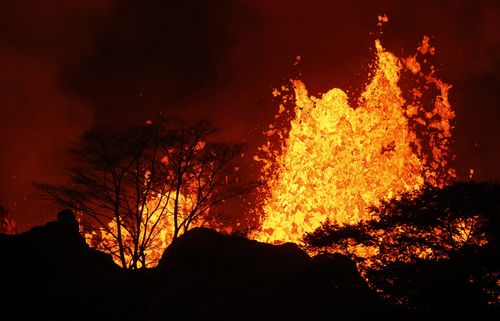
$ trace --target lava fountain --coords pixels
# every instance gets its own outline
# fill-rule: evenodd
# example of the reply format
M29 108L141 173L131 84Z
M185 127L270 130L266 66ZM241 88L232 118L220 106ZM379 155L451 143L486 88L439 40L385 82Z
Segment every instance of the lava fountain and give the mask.
M292 80L290 88L284 86L272 93L283 98L276 117L277 124L271 124L265 133L268 137L267 143L260 148L255 160L262 163L261 179L266 182L260 193L261 197L262 227L253 237L260 241L275 243L288 242L298 242L306 232L311 232L327 220L341 224L353 223L369 218L368 206L376 205L380 199L396 197L400 192L417 190L427 183L436 186L442 186L457 175L449 165L450 155L449 148L451 121L455 116L448 99L449 86L435 76L435 69L428 60L436 51L429 43L429 37L424 37L415 55L401 58L383 48L379 40L375 40L376 58L372 66L371 77L355 106L349 106L347 93L337 88L331 89L320 97L309 96L305 84L299 80ZM283 120L289 121L289 126L280 126Z

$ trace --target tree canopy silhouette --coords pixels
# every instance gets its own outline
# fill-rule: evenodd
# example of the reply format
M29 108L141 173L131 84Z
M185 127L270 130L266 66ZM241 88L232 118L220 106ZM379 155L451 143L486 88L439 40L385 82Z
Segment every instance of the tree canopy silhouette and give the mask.
M390 200L382 200L379 206L370 208L372 219L353 225L342 225L326 222L314 232L306 234L303 239L306 247L312 251L340 252L351 256L363 263L365 276L372 285L396 301L411 306L423 306L427 307L438 304L442 306L459 306L461 301L468 306L490 304L496 305L500 304L499 289L500 271L499 267L500 225L500 185L495 183L458 182L443 188L427 186L415 193L406 193Z
M87 235L96 247L111 254L122 267L134 269L156 263L167 244L176 240L178 236L194 225L200 225L212 206L222 201L248 191L251 187L238 182L231 164L243 148L240 144L217 142L212 139L217 130L205 120L192 124L177 119L172 121L160 120L116 133L97 131L88 132L77 142L72 150L77 165L69 169L69 183L64 185L37 184L38 189L62 206L73 209L87 220Z

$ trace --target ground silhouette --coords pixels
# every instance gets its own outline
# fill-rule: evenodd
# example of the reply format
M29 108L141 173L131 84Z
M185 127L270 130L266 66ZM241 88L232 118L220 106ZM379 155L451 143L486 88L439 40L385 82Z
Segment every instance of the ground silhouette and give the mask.
M296 245L289 243L277 246L258 242L239 237L222 235L212 230L197 227L179 239L175 246L167 248L157 270L163 275L156 295L152 299L150 309L153 320L169 312L175 315L174 319L203 320L304 320L331 319L331 313L342 315L344 319L357 319L370 314L382 314L387 308L366 285L357 271L354 263L346 257L339 255L311 258Z
M350 257L340 254L322 254L311 258L295 244L272 245L258 242L241 237L224 235L205 228L196 228L187 232L165 251L157 268L132 271L119 268L109 256L89 247L80 235L74 215L69 210L58 213L58 220L17 235L0 234L0 274L2 278L2 319L15 320L248 320L358 320L374 319L397 320L435 319L456 316L461 311L437 313L421 310L408 311L390 304L367 286ZM454 274L444 278L439 265L423 274L405 265L406 270L398 268L397 273L417 275L419 284L436 284L460 289L461 284L453 284ZM461 296L458 289L455 298L443 298L430 287L431 293L423 292L424 300L453 301ZM484 317L483 311L476 311L476 316ZM471 303L458 300L461 306Z
M181 236L174 245L166 250L157 268L137 271L123 270L114 263L110 256L89 248L79 233L72 212L59 212L58 220L17 235L0 235L0 244L2 287L2 315L11 320L210 320L320 320L340 316L344 319L359 319L369 315L396 315L394 310L384 303L366 285L349 258L339 255L327 255L311 258L294 244L274 245L261 243L240 237L223 235L205 228L196 228Z
M134 312L123 309L128 305L135 306L134 289L140 282L113 263L110 256L92 249L86 244L84 239L80 236L75 218L71 212L64 211L58 214L58 220L32 229L27 232L15 235L0 234L0 254L1 258L0 273L2 280L2 315L8 315L10 320L101 320L132 320L138 315Z

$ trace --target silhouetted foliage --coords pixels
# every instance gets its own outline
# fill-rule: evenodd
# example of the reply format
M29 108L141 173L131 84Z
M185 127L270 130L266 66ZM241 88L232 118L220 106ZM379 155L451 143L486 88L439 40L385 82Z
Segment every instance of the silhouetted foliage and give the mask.
M93 231L92 237L97 247L115 256L123 267L134 269L147 266L147 250L158 246L161 241L158 237L172 241L206 216L209 208L220 202L249 190L250 186L239 183L234 179L234 171L230 164L241 149L242 145L217 142L212 139L217 130L205 121L192 124L177 119L170 121L160 120L116 133L97 131L88 132L71 150L78 164L69 170L69 184L63 185L37 184L38 188L61 206L70 208L92 220L85 228ZM166 231L168 235L160 235Z
M338 252L347 255L351 255L353 246L360 244L371 246L375 244L373 236L369 234L365 225L366 224L361 223L354 225L341 225L337 223L332 223L328 220L324 223L312 233L306 233L303 240L307 249L312 252L319 250L317 249L333 252Z
M427 186L415 193L406 193L394 199L381 201L380 206L371 208L372 219L353 225L341 225L327 222L315 231L305 235L303 241L309 250L347 253L364 262L365 276L373 286L395 301L411 307L445 309L453 306L474 307L499 304L499 289L500 271L499 267L500 225L500 185L493 183L460 182L441 188Z

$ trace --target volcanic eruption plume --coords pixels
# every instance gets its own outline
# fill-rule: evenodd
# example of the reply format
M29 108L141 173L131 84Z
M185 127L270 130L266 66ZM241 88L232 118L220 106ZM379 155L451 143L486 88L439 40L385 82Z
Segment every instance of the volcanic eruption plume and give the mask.
M415 55L404 58L400 58L384 49L379 39L375 41L376 55L369 81L355 106L349 106L347 93L337 88L331 89L320 97L309 96L306 86L301 80L291 80L291 88L284 86L272 93L282 99L276 119L276 124L271 124L265 133L269 139L254 159L262 163L261 179L267 182L260 192L260 209L262 213L262 228L253 236L257 240L274 243L299 241L305 232L311 232L327 219L340 224L354 223L369 218L368 207L377 204L380 199L392 198L402 192L419 190L426 183L435 186L443 186L457 175L449 163L452 156L449 151L451 123L455 115L448 99L449 85L437 78L429 59L436 50L430 46L428 37L424 37Z

